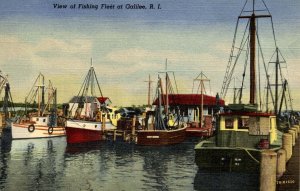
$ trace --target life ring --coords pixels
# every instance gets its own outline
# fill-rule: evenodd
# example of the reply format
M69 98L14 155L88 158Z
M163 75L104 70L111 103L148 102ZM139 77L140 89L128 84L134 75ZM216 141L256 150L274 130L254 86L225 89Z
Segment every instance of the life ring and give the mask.
M28 126L28 131L30 132L34 132L35 128L36 127L32 124Z
M54 127L49 127L48 129L48 133L51 134L52 134L54 129L52 128Z

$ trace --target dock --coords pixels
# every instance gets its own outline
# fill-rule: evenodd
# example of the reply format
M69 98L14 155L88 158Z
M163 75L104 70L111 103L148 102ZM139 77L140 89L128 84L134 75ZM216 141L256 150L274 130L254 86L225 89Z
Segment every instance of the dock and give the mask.
M298 139L293 149L293 154L290 160L287 162L286 171L283 175L276 183L276 191L299 191L300 189L300 144L300 140Z

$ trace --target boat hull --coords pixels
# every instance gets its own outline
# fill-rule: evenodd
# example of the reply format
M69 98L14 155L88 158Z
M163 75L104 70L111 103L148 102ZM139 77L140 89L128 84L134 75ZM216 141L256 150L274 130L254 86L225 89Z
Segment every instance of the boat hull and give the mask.
M230 172L259 173L260 167L261 151L257 150L250 150L239 148L232 148L213 147L209 148L195 149L195 160L196 164L200 170L211 171L215 171L219 172L221 171Z
M65 130L66 128L67 143L69 144L80 143L91 142L100 141L104 140L103 135L104 137L104 132L103 132L105 129L108 130L116 129L117 128L110 123L108 122L105 123L105 127L102 126L104 125L100 122L87 121L79 120L67 120Z
M43 138L49 138L54 137L65 136L65 129L62 127L55 127L53 128L53 132L50 134L48 131L49 127L47 126L45 126L34 124L34 130L31 128L30 130L28 127L33 124L28 123L18 124L17 123L13 123L11 127L12 135L12 139L24 139Z
M207 140L209 141L203 141L199 143L195 146L195 162L199 169L199 170L212 171L216 171L220 172L221 171L232 172L255 173L259 173L260 171L261 154L263 149L248 148L238 147L217 147L213 141ZM277 151L281 146L272 146L272 150Z
M137 145L159 146L164 145L168 145L180 143L184 141L186 137L186 128L180 128L182 129L172 130L143 130L137 131L137 139L136 141Z
M103 134L102 130L94 130L84 129L71 127L67 127L65 128L66 130L67 142L68 144L81 143L88 142L99 141L103 140Z
M187 128L186 129L186 136L191 137L208 137L212 136L213 132L211 128L199 128L189 127Z

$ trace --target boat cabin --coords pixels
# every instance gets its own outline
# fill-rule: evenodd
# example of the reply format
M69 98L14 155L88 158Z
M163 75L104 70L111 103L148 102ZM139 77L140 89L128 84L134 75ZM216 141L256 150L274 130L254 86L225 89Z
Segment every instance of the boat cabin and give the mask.
M102 97L84 96L74 96L69 102L68 106L69 112L69 113L71 116L75 116L76 112L80 112L76 115L78 115L82 118L86 117L90 118L94 118L95 116L95 111L99 110L102 107L106 107L110 105L111 103L110 99L106 97Z
M33 123L39 125L43 126L47 126L49 122L49 117L47 116L33 116L35 117L31 117L30 121L33 122L35 122Z
M277 139L278 133L276 127L276 115L269 113L258 112L240 111L230 111L232 112L221 113L219 116L217 134L217 146L224 147L239 147L254 148L258 148L262 146L267 148L269 145L259 145L262 143L273 145L277 144Z

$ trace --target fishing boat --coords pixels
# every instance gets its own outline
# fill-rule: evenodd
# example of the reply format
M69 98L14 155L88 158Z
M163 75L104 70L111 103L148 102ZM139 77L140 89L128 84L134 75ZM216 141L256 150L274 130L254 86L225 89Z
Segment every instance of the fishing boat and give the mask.
M104 130L112 130L116 129L117 124L117 120L120 118L120 114L116 113L117 109L116 108L108 107L111 103L108 97L103 97L94 68L91 63L91 66L86 76L82 86L77 96L73 97L69 104L70 108L69 112L69 116L66 122L66 128L67 144L90 142L104 140ZM96 96L95 85L97 85L100 96Z
M28 94L25 99L25 115L20 118L17 123L12 123L11 128L12 135L12 139L20 139L43 138L56 137L61 136L65 136L65 132L63 124L58 124L57 120L58 118L56 106L56 88L53 87L50 80L47 90L48 94L48 100L49 101L45 102L45 80L44 75L40 73L36 79L33 86ZM35 112L33 107L37 104L37 111ZM32 107L30 112L28 107Z
M170 111L168 100L168 87L171 86L169 77L166 71L166 93L163 95L162 80L158 75L158 81L157 85L156 92L158 103L154 110L155 111L149 111L146 113L145 128L136 131L136 144L140 145L157 146L168 145L180 143L184 141L186 137L186 129L187 125L180 118L180 113L178 110L172 113ZM149 124L149 120L150 119L154 122ZM173 109L176 110L176 108Z
M275 110L268 109L267 95L273 95L271 87L270 76L266 66L263 55L262 46L259 36L260 32L257 27L258 20L262 18L271 20L271 15L264 2L260 5L263 7L258 7L254 1L246 1L240 15L239 15L229 60L225 75L221 92L221 97L225 98L230 83L234 72L238 66L240 60L242 60L242 77L241 86L237 97L238 101L228 105L226 109L220 112L217 119L217 123L216 136L204 141L199 142L195 147L195 161L198 167L202 170L259 173L261 156L263 150L268 149L276 151L281 148L282 133L278 129L277 113L275 112L278 98L277 97L278 93L275 92ZM243 103L243 98L246 87L245 82L249 82L249 103ZM242 21L246 21L244 30L240 39L237 32ZM280 62L277 45L274 43L276 59L274 63L278 66ZM259 85L263 79L262 75L257 75L265 73L266 89ZM279 84L277 78L274 84L277 92ZM266 98L262 100L262 88L265 92ZM247 78L246 72L249 67L250 73L249 78ZM274 35L273 24L270 34ZM247 9L251 6L251 12ZM238 39L242 40L239 44ZM262 104L264 100L266 104ZM276 72L278 75L277 67Z

